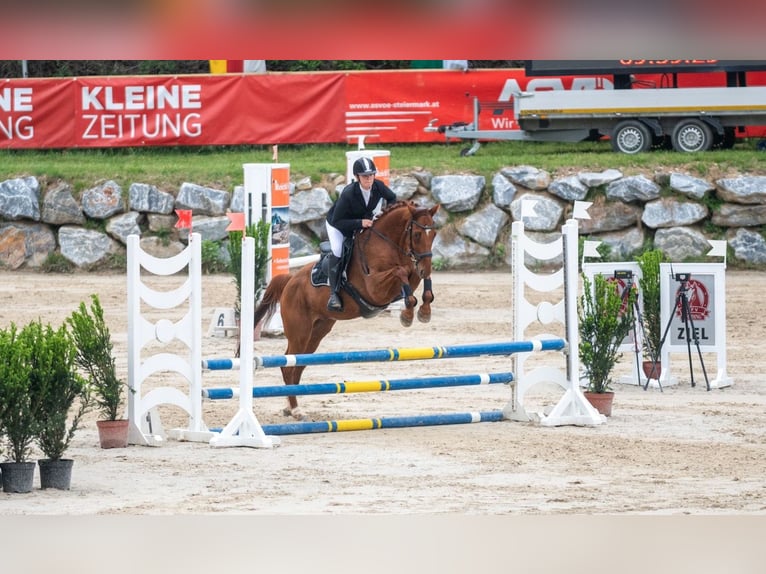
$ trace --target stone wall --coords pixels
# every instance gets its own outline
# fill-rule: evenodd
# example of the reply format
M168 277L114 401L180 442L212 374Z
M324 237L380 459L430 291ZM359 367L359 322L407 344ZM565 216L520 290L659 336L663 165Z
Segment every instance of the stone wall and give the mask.
M761 228L766 222L766 176L745 174L712 180L672 171L646 175L625 175L615 168L599 172L584 171L554 179L548 172L529 166L509 166L495 173L489 183L484 176L461 174L435 175L424 170L393 176L390 185L400 199L412 199L424 205L442 204L436 220L440 230L433 247L436 268L473 269L509 268L511 223L521 217L522 199L536 199L535 215L524 219L527 231L540 242L555 240L575 201L590 201L589 220L580 220L581 234L609 245L612 260L625 260L650 245L662 249L673 262L703 257L710 249L707 239L728 239L730 260L756 265L766 263L766 240ZM227 211L243 211L243 187L221 190L185 182L176 190L162 190L142 182L131 183L126 191L114 181L107 181L75 196L67 182L44 189L36 177L20 177L0 182L0 267L8 269L41 268L52 253L58 254L78 269L87 270L122 264L128 234L141 234L142 248L162 258L183 250L189 231L175 229L175 209L190 209L193 213L193 229L205 239L221 243L220 258L226 259ZM319 242L325 239L324 216L344 184L344 176L336 173L317 185L306 178L291 182L291 256L316 254Z

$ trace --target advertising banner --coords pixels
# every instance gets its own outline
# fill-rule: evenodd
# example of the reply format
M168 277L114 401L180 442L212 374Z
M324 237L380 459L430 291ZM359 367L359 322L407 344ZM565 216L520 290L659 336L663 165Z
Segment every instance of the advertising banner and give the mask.
M289 164L272 164L271 169L271 271L269 278L279 275L289 273L289 235L290 229L289 212L290 168Z
M223 143L236 136L235 122L229 120L229 110L236 109L239 98L234 87L238 78L223 77L213 80L208 77L187 76L183 77L81 78L76 83L74 118L74 147L113 147L143 145L199 145Z
M237 109L237 115L231 118L238 131L239 143L268 144L330 143L343 141L343 111L345 75L333 73L301 74L286 73L282 74L245 74L239 78L242 83L238 87L244 102Z
M444 142L443 132L424 130L431 123L440 126L473 121L475 105L479 107L479 130L519 130L513 111L513 96L521 91L613 89L613 83L607 76L592 74L576 76L527 76L523 68L471 70L418 69L391 71L276 73L228 73L173 76L91 77L52 79L6 79L0 88L0 148L22 149L93 147L310 144L327 143L365 144L377 147L389 143ZM726 85L722 71L703 74L681 74L678 79L679 87ZM646 87L668 87L663 76L656 74L636 74L636 80ZM766 72L747 72L748 85L766 85ZM766 126L748 126L746 134L751 137L766 136Z
M64 80L15 79L5 81L0 87L0 147L16 149L29 148L33 149L44 148L71 147L73 143L71 136L74 130L74 98L75 86L73 82Z

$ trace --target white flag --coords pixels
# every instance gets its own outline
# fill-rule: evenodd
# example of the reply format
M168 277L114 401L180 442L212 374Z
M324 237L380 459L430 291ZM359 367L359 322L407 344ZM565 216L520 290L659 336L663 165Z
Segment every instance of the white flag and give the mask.
M591 241L585 240L583 243L583 257L591 257L600 258L601 256L597 250L598 246L603 242L599 241Z
M587 210L592 204L592 202L575 201L573 206L573 210L572 217L576 219L591 219L589 214Z
M715 256L726 257L727 253L727 240L709 240L708 241L712 248L707 254L707 256Z
M538 202L537 200L527 199L523 199L521 206L521 217L537 217L537 214L535 208Z

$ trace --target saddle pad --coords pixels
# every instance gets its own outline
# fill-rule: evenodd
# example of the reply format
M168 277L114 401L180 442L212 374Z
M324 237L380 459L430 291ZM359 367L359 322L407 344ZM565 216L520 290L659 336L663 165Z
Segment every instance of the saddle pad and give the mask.
M314 265L311 272L311 283L313 287L329 286L328 266L326 262L327 257L323 255Z

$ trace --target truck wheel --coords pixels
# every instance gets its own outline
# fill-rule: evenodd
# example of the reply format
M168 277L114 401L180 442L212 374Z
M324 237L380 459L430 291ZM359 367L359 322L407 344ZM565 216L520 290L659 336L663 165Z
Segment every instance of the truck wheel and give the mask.
M679 122L673 130L672 139L673 148L677 151L682 152L694 152L707 151L712 147L713 141L712 130L705 122L695 119L690 119Z
M646 151L650 149L653 140L648 127L644 124L636 120L625 120L616 125L611 135L612 150L628 154L633 154Z

